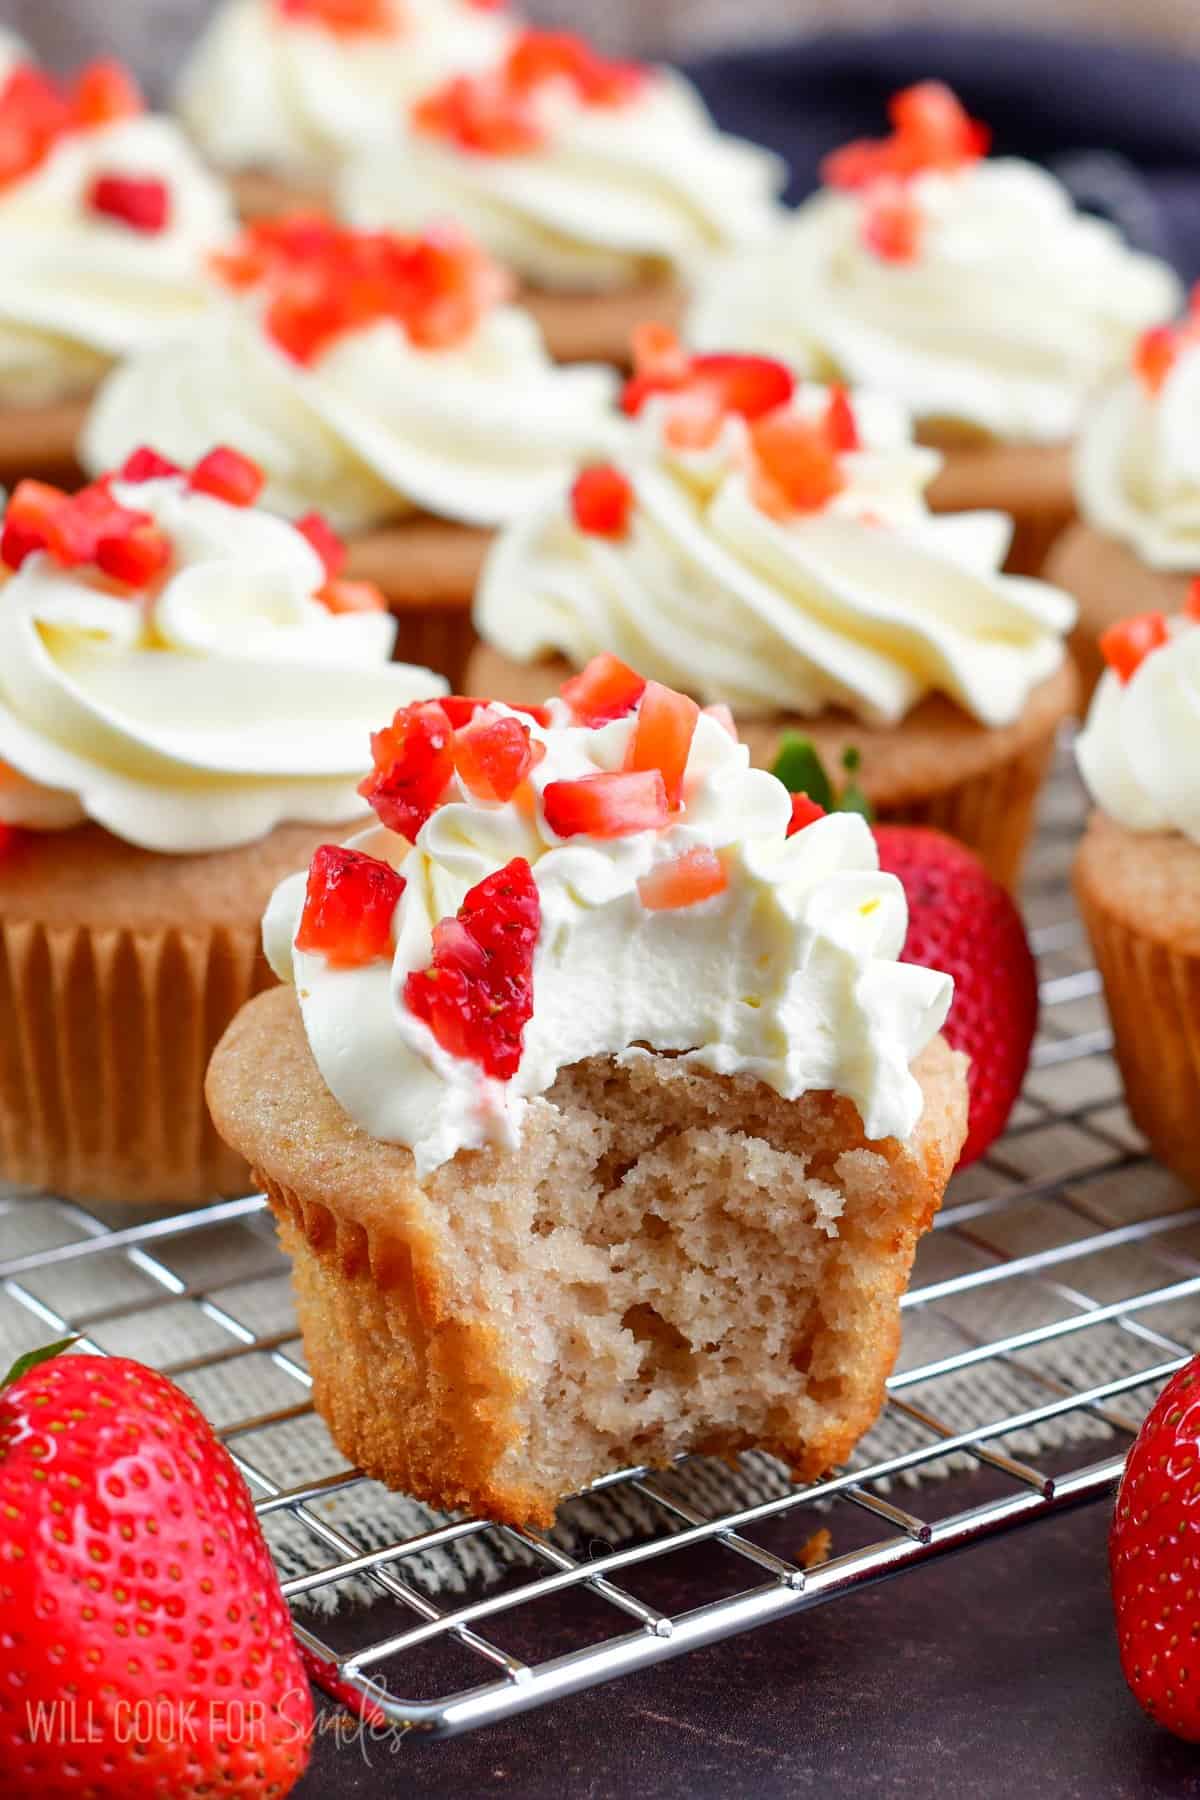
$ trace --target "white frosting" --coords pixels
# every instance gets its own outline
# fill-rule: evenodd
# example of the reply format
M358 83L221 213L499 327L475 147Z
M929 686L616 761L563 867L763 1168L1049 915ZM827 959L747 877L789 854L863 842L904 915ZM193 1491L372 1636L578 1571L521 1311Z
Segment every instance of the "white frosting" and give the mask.
M356 846L401 867L408 883L396 909L394 958L351 970L330 968L322 955L293 948L306 886L303 872L280 885L263 922L267 955L281 979L294 981L316 1065L338 1101L373 1137L410 1146L422 1176L464 1148L517 1140L526 1100L549 1089L559 1069L587 1056L636 1056L635 1043L675 1052L723 1074L753 1074L787 1097L832 1088L854 1099L870 1137L911 1135L923 1103L909 1064L945 1020L952 994L950 977L897 961L908 927L901 883L878 870L874 839L860 817L834 814L786 840L790 798L772 775L748 768L748 754L715 720L701 715L689 759L685 811L670 827L611 840L555 838L538 804L532 820L512 805L484 806L463 793L429 818L412 849L382 827L354 840ZM542 911L533 965L533 1009L516 1074L506 1083L487 1076L476 1063L448 1054L404 1002L407 975L430 964L433 925L457 909L469 888L517 855L531 863ZM548 753L531 778L539 795L547 783L620 767L633 726L623 719L594 732L576 726L530 727ZM647 911L637 893L638 878L698 846L720 850L729 876L725 891L695 906L669 911Z
M321 166L371 138L393 131L401 107L449 73L485 67L500 53L514 30L509 15L472 5L469 0L396 0L396 28L390 35L333 33L316 21L284 17L272 0L223 0L184 71L177 98L178 109L195 139L220 164L235 168L258 166L286 171Z
M824 190L802 206L770 246L755 257L740 256L712 270L696 299L688 330L698 345L764 350L815 373L832 374L897 395L919 419L961 423L1002 439L1051 443L1071 437L1088 397L1103 378L1124 363L1140 330L1171 315L1180 298L1179 282L1163 262L1130 249L1111 225L1075 211L1066 189L1050 174L1022 160L998 159L918 176L905 188L924 218L920 252L912 262L883 261L863 243L864 217L878 190Z
M234 217L224 188L201 165L172 121L144 114L96 130L69 132L27 177L0 187L0 393L6 400L33 403L90 386L117 357L169 336L211 303L217 290L208 268L208 256L233 233ZM112 174L163 179L169 190L168 221L162 232L145 233L90 210L85 199L97 175Z
M1200 845L1200 661L1200 627L1181 619L1171 622L1169 643L1147 655L1126 684L1110 669L1103 674L1076 745L1079 766L1094 800L1116 822L1135 832L1178 831Z
M165 853L215 850L253 841L284 821L338 823L363 815L356 787L369 763L368 725L411 699L445 691L445 681L424 669L389 662L396 624L384 613L333 615L316 598L326 573L307 540L281 519L192 492L177 478L113 486L117 501L150 514L175 545L169 576L149 607L139 596L119 597L37 552L0 589L0 822L56 830L91 819L132 844Z
M1145 564L1160 570L1200 571L1200 351L1200 344L1184 344L1160 391L1154 395L1132 375L1116 384L1102 396L1084 423L1075 455L1076 485L1080 508L1089 522L1106 535L1127 543Z
M397 323L386 321L335 339L309 368L297 364L272 343L247 304L231 301L182 339L128 359L104 384L92 409L80 448L85 465L94 472L119 463L134 445L148 439L187 465L218 441L232 441L256 460L267 476L266 502L287 514L319 507L340 530L354 531L415 508L474 525L492 526L537 503L575 458L612 449L623 433L608 409L615 376L600 367L558 368L547 356L534 320L516 308L494 308L462 344L438 351L415 347Z
M614 541L578 529L563 492L503 533L490 553L477 594L475 617L481 635L519 662L559 651L579 666L606 649L652 677L709 701L726 698L741 716L846 707L864 719L895 722L930 692L943 692L985 725L1002 725L1018 717L1034 687L1058 668L1076 608L1068 596L1038 581L1001 574L1012 526L997 512L931 516L921 490L939 465L937 454L911 445L904 415L888 400L860 394L852 398L863 448L839 458L846 486L824 510L774 520L753 503L744 468L746 426L730 417L711 451L670 452L661 435L663 400L651 400L643 410L639 450L623 466L637 496L628 534ZM824 390L807 385L792 405L816 417L827 403Z
M581 105L560 83L547 85L534 99L546 123L546 141L536 149L513 155L477 154L416 130L395 144L373 143L343 169L340 209L355 224L412 229L448 215L457 219L498 258L541 287L591 290L623 287L666 272L688 274L705 256L764 240L779 213L773 198L785 179L780 160L760 147L719 132L694 88L675 72L652 70L643 88L625 104L610 107Z

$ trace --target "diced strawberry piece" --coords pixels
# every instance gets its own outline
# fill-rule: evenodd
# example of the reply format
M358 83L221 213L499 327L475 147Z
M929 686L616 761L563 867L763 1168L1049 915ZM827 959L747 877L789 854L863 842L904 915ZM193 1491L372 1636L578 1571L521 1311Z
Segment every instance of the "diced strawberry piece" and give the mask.
M840 385L835 385L831 388L823 422L826 437L833 450L838 453L854 452L861 448L861 442L853 409L846 389Z
M411 110L412 127L424 134L444 139L467 153L503 156L524 154L538 149L546 136L526 95L511 90L500 76L456 76L417 102Z
M504 73L507 84L518 93L529 93L548 81L567 80L583 104L605 106L621 105L633 98L646 82L646 71L634 63L609 61L601 56L582 38L569 32L528 29L520 34L507 55Z
M881 260L899 263L915 261L920 253L923 235L924 221L920 207L912 197L901 190L882 192L868 203L862 219L861 236L864 247Z
M1200 622L1200 577L1193 577L1190 583L1185 604L1185 613L1189 618Z
M101 536L121 535L139 523L146 522L147 515L124 508L114 499L106 478L81 489L64 500L48 525L48 549L64 566L73 567L94 561Z
M575 779L548 783L542 794L546 824L558 837L568 838L580 835L609 839L662 827L668 822L670 810L663 776L657 769L637 772L603 772Z
M783 517L800 512L818 511L844 487L844 478L822 427L788 413L761 420L751 428L752 471L751 490L755 503L772 516Z
M374 768L357 790L369 803L385 826L412 841L439 804L454 771L453 736L449 720L438 701L416 702L398 710L390 726L370 736Z
M393 954L392 921L406 884L406 878L385 862L358 851L334 845L319 846L310 863L305 902L295 941L298 950L322 954L331 968L358 967Z
M66 503L68 496L60 489L38 481L26 479L18 483L5 509L2 533L0 537L0 558L11 569L19 569L27 557L35 552L48 549L54 520Z
M429 968L408 975L404 1000L413 1014L427 1023L440 1046L450 1054L479 1063L486 1074L504 1082L516 1074L521 1059L523 1030L533 1012L533 963L540 925L540 899L531 868L524 859L517 858L470 889L455 919L443 919L433 932L433 959Z
M438 703L445 712L452 726L458 730L470 722L478 712L496 704L492 699L454 695L442 697ZM505 702L512 710L532 719L544 728L551 724L551 716L548 707L533 705L517 705Z
M1169 636L1166 618L1162 612L1152 611L1124 619L1108 628L1099 638L1099 647L1105 660L1123 685L1127 683L1148 655L1168 642Z
M691 366L691 360L673 328L656 321L644 321L633 328L631 336L632 358L635 377L650 378L669 385L680 385L687 379Z
M661 864L638 881L638 893L643 906L650 911L682 909L701 903L724 891L728 885L728 873L718 853L705 847L696 847L670 862Z
M990 146L991 133L988 127L971 119L953 91L943 82L927 79L894 95L889 105L889 116L900 139L910 145L922 168L953 168L983 156Z
M148 235L161 233L169 223L170 197L167 183L158 177L139 177L114 173L101 173L94 179L87 192L86 203L90 211L115 220L130 229Z
M626 536L635 499L633 487L624 474L612 464L597 464L582 470L572 485L570 499L573 517L580 529L589 534L613 538Z
M481 715L457 732L454 742L454 764L460 778L470 793L482 800L506 803L545 754L544 745L533 742L528 727L515 718L502 715L490 719Z
M145 108L141 92L132 75L115 59L99 59L87 65L76 78L72 98L72 109L75 123L82 129L89 130L140 115Z
M375 35L391 35L395 29L395 19L387 0L276 0L277 9L284 17L310 22L338 36Z
M188 484L191 489L217 498L237 507L251 507L265 484L264 472L250 459L227 446L217 446L195 464L189 475Z
M1177 360L1180 348L1178 332L1171 325L1161 325L1144 331L1136 345L1134 355L1134 371L1144 387L1154 396L1161 391Z
M790 837L826 814L825 808L804 793L791 794L791 817L785 834Z
M892 171L892 161L888 146L884 140L858 139L837 148L822 159L820 166L820 178L824 186L845 190L857 190L865 187Z
M795 382L791 371L782 363L764 356L723 353L708 353L695 356L692 360L690 381L714 390L718 395L724 412L733 413L752 421L760 418L789 402L794 394Z
M718 391L712 387L690 384L671 395L666 407L662 426L664 439L671 447L682 452L698 452L710 448L719 437L726 417Z
M171 542L153 521L145 520L121 532L100 536L96 547L94 561L105 574L135 589L143 589L165 570L171 559Z
M160 478L182 475L183 471L180 466L149 446L140 446L127 457L118 474L120 480L131 483L140 483Z
M653 394L678 393L669 417L674 426L673 439L679 447L702 447L713 440L722 417L733 413L752 421L788 402L794 393L794 377L784 364L763 356L708 352L688 359L681 372L676 358L677 346L669 333L660 342L660 355L635 365L635 375L624 387L620 404L626 413L635 417Z
M271 302L264 321L267 334L293 360L303 365L311 364L323 348L345 328L345 316L340 299L321 291L313 292L301 290L280 292Z
M328 579L332 581L341 575L345 565L347 553L345 544L321 514L313 511L296 521L295 528L310 544L322 562Z
M325 583L317 595L318 600L333 614L366 613L383 612L388 610L387 599L377 585L369 581L339 578Z
M737 741L738 737L738 731L734 715L731 708L727 704L723 703L713 703L702 708L705 715L713 718L727 733L730 737Z
M624 716L636 706L646 686L646 680L610 653L602 653L591 660L583 670L561 685L560 694L581 724L595 727Z
M662 775L669 807L674 811L682 804L684 776L699 713L699 706L688 697L654 681L648 681L642 695L625 762L626 769L636 771L658 770Z
M69 130L72 122L71 109L53 80L32 64L18 62L0 88L0 186L21 179L41 163L61 136Z

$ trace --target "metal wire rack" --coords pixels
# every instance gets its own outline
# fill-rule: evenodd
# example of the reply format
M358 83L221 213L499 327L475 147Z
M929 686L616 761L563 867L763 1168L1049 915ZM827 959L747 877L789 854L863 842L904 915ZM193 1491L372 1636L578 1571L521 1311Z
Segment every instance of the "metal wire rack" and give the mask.
M29 1342L73 1331L95 1352L129 1348L182 1382L207 1406L254 1494L266 1528L286 1526L277 1550L300 1641L321 1684L375 1723L442 1736L465 1731L838 1596L1111 1491L1132 1434L1164 1379L1192 1353L1200 1333L1200 1206L1146 1156L1122 1108L1099 989L1070 903L1066 874L1082 802L1065 762L1050 785L1025 903L1041 968L1042 1024L1027 1088L1008 1132L982 1165L958 1178L920 1254L907 1300L905 1346L881 1421L848 1468L804 1489L748 1459L741 1490L689 1460L670 1472L630 1469L601 1482L586 1504L624 1520L621 1530L553 1538L476 1519L435 1519L363 1534L361 1519L386 1498L357 1472L321 1459L289 1476L267 1452L273 1431L307 1417L310 1381L293 1317L258 1304L284 1277L262 1199L256 1195L175 1216L109 1216L49 1196L0 1198L0 1324L21 1322ZM182 1310L195 1330L181 1356L161 1329ZM441 1558L454 1566L452 1592L435 1575ZM815 1560L817 1530L831 1553Z

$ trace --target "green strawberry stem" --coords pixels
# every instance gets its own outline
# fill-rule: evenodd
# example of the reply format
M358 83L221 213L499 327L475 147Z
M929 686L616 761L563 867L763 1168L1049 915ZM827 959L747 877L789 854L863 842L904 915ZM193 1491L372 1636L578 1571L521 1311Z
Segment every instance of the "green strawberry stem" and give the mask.
M836 792L813 740L789 731L782 736L772 772L791 793L803 793L827 812L839 811L857 813L871 823L874 819L873 809L865 792L855 777L861 765L861 754L855 746L847 747L840 760L846 778Z
M11 1385L32 1369L48 1361L70 1349L79 1340L74 1335L30 1351L17 1358L0 1382L0 1389Z

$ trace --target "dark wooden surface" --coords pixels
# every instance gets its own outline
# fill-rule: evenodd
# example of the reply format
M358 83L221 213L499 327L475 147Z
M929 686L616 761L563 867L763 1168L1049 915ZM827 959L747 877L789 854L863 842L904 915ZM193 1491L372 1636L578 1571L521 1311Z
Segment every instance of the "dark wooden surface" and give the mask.
M340 1745L323 1734L297 1800L382 1800L386 1796L521 1796L521 1800L710 1799L727 1796L947 1796L954 1800L1054 1796L1061 1800L1141 1800L1200 1795L1200 1748L1179 1743L1141 1717L1120 1676L1109 1606L1105 1551L1108 1506L1099 1503L1038 1523L861 1593L455 1741ZM681 1574L679 1605L695 1604L695 1590Z

